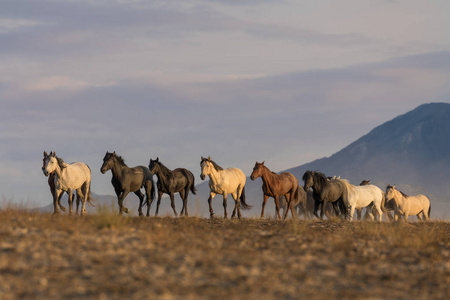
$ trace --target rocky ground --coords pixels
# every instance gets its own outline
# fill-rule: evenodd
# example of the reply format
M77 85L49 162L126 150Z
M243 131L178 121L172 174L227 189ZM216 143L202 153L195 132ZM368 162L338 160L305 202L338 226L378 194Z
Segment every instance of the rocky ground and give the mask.
M229 299L447 299L450 294L450 222L437 222L401 224L367 222L317 221L287 221L251 219L235 220L191 218L157 218L119 217L108 214L91 215L84 217L31 213L18 210L2 210L0 216L0 299Z

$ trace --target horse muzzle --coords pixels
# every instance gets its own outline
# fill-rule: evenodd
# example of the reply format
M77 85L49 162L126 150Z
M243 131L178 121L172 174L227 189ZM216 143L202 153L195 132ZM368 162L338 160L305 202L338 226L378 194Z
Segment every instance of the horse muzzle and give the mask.
M100 170L101 173L104 174L105 174L106 170L102 167Z
M255 179L253 175L251 175L250 178L253 182Z
M205 175L201 174L200 177L202 180L205 180Z
M49 172L45 170L44 170L43 171L44 174L47 178L49 174Z

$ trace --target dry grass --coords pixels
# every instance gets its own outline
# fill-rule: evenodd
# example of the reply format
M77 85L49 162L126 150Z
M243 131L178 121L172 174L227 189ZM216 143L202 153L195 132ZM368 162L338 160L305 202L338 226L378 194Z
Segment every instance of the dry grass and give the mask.
M228 298L295 299L299 298L318 299L376 299L387 298L446 299L450 293L450 222L439 222L400 224L365 222L319 221L287 221L251 219L234 220L192 218L157 218L117 217L109 207L100 207L100 214L83 217L53 216L49 214L37 214L14 209L0 211L0 299L121 299L125 298L142 299L160 298L165 299L193 299Z

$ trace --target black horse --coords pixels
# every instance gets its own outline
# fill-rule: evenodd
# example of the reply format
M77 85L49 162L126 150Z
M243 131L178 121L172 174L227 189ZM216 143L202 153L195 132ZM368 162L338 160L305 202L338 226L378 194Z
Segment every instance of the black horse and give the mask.
M174 202L174 193L178 192L183 202L183 207L180 213L182 215L188 216L187 205L189 190L195 195L196 195L195 181L194 176L189 170L182 168L178 168L172 171L162 164L158 158L155 160L150 159L149 170L159 178L157 182L158 194L157 208L154 216L158 215L161 198L163 193L169 194L171 201L171 206L176 217L177 215Z
M147 216L149 216L150 205L155 196L155 188L152 176L152 174L146 166L139 166L131 168L126 165L123 159L114 152L112 153L107 152L103 160L102 168L100 170L103 175L107 170L111 170L113 175L111 181L118 199L119 211L119 216L123 212L127 213L130 211L123 205L123 201L129 192L133 192L140 198L139 210L139 216L143 216L142 209L144 196L140 189L144 186L146 194Z
M307 191L311 186L313 190L314 204L314 215L319 218L317 212L320 206L322 206L320 217L322 220L324 213L324 209L327 203L331 202L337 216L341 213L346 217L347 210L344 204L344 197L346 197L347 191L343 183L339 180L329 180L323 173L315 171L306 171L302 178L304 182L304 190Z

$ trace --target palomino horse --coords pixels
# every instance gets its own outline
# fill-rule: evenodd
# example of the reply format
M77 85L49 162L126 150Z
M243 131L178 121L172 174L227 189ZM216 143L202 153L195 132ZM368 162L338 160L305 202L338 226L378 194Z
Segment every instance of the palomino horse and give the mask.
M353 220L353 216L356 209L361 209L366 207L367 211L372 221L374 220L374 216L371 209L375 208L378 214L378 220L381 221L383 212L381 208L384 196L383 191L374 185L370 185L357 186L350 184L348 180L340 179L340 180L345 186L347 190L347 197L344 198L344 202L347 207L350 207L350 211L348 215L347 215L350 220Z
M86 214L85 204L87 200L91 203L92 198L90 193L91 175L90 169L85 163L77 162L70 164L65 163L62 159L56 156L55 152L51 152L47 157L44 163L43 170L45 176L48 176L54 172L54 191L53 196L54 212L55 214L59 212L58 206L60 197L64 191L68 193L69 199L68 198L69 206L69 215L73 214L72 206L73 200L73 191L77 189L77 194L80 198L81 196L82 206L81 214Z
M394 217L396 221L403 216L406 222L409 216L416 215L419 220L429 220L431 210L431 206L430 201L426 196L420 194L413 196L408 196L395 188L395 184L394 186L388 185L386 189L386 202L392 201L395 213Z
M112 153L107 152L104 157L102 166L100 170L103 175L106 171L111 170L112 174L111 182L113 186L118 199L119 211L119 216L123 212L127 213L130 211L123 205L123 201L130 192L134 192L139 197L140 201L139 208L138 207L139 216L143 216L142 208L144 196L140 190L143 186L146 193L147 217L149 214L151 203L155 196L155 189L152 174L146 166L139 166L130 168L126 165L123 159L114 152Z
M286 219L290 209L293 218L295 218L295 214L292 206L299 203L298 180L292 173L284 172L286 173L277 174L269 170L264 164L264 162L260 163L256 162L250 177L252 181L261 176L263 183L262 188L264 196L262 206L261 218L264 218L264 210L268 197L273 197L275 202L276 210L279 218L281 219L279 208L279 196L284 195L287 203L287 207L283 218Z
M304 190L307 191L312 187L313 191L313 196L315 201L314 210L314 215L319 218L317 212L320 206L322 207L321 210L320 218L323 219L323 217L327 203L332 203L335 212L338 217L340 213L346 214L346 209L343 201L346 196L346 189L343 183L339 180L329 180L323 173L315 171L306 171L301 179L304 181Z
M162 164L158 158L155 160L150 159L149 169L158 179L157 183L158 193L157 209L155 215L157 217L161 200L163 193L169 194L171 201L171 206L176 217L177 213L175 209L174 198L174 193L178 192L183 202L183 206L180 215L183 215L188 216L187 203L189 191L196 195L195 181L194 176L189 170L182 168L178 168L172 171Z
M211 203L216 194L220 194L223 195L224 218L227 218L227 196L230 192L235 202L235 206L231 217L234 218L237 210L238 218L241 218L240 208L249 209L252 207L245 202L245 189L246 177L240 169L236 168L229 168L225 170L215 163L210 157L204 158L202 155L200 164L201 168L201 179L205 180L206 176L209 176L210 195L208 199L210 213L210 217L213 218L214 214Z

